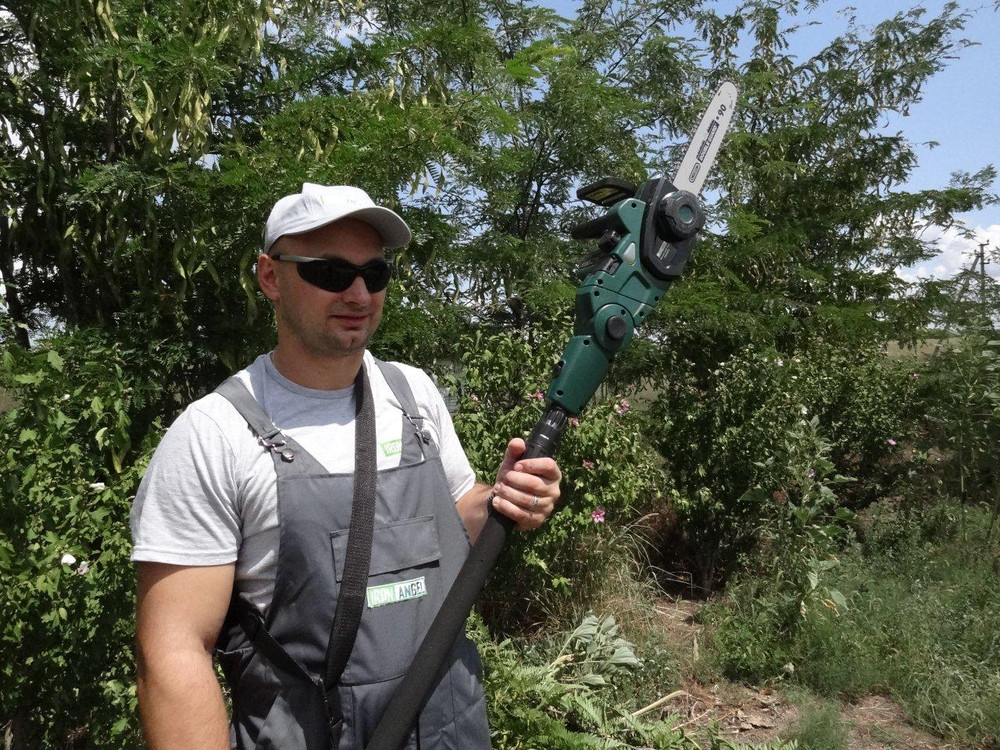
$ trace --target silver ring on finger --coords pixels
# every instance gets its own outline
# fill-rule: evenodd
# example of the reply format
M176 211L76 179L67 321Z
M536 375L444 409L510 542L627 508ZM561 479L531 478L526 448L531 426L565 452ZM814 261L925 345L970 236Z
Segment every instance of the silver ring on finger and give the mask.
M533 501L531 505L531 510L535 509L539 502L539 498L537 495L533 496Z

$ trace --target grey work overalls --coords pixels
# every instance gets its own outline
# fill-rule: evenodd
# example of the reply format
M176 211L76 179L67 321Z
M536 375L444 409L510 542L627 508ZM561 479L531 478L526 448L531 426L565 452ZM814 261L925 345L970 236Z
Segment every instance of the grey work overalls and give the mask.
M218 644L218 655L232 693L231 745L242 750L330 750L322 676L344 562L353 495L353 474L329 474L313 457L275 427L239 379L231 378L217 390L236 407L264 448L271 451L276 472L280 542L273 600L264 622L245 601L235 596ZM379 361L378 365L403 410L401 465L379 472L367 599L354 647L339 684L344 726L338 750L362 750L469 552L468 536L452 501L438 452L424 432L411 390L399 369ZM463 634L452 649L443 676L422 712L406 748L476 750L490 747L477 649Z

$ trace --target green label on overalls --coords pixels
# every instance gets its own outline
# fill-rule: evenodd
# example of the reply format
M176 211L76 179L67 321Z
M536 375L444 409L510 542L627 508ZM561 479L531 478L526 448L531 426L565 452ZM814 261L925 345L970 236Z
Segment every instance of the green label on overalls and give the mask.
M399 439L385 441L381 445L384 456L388 457L400 454L402 449L402 440Z
M427 594L424 576L416 579L377 586L367 587L367 602L369 609L425 596Z

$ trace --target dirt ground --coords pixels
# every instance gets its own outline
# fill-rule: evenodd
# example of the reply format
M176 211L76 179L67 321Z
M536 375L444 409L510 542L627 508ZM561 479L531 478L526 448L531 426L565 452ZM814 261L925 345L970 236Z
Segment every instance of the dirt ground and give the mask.
M664 599L657 604L657 611L671 643L675 644L682 662L682 686L654 710L684 716L679 726L695 737L701 729L715 725L724 738L734 743L769 743L789 736L798 718L799 710L778 691L768 686L756 689L726 682L709 685L700 684L692 675L691 665L699 659L699 649L703 640L703 627L693 619L700 604L684 599ZM909 724L902 709L889 698L882 696L868 696L859 701L842 705L842 717L850 729L847 750L973 750L940 739Z

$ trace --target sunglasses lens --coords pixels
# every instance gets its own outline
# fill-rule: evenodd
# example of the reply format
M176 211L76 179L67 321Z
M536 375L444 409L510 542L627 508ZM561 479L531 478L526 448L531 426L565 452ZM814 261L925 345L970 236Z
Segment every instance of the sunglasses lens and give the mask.
M390 268L387 262L383 260L374 260L362 267L361 274L370 293L375 293L384 290L387 286L389 282L391 274Z
M305 281L326 291L335 292L342 292L347 290L358 276L362 277L369 292L374 293L381 291L387 287L391 273L388 263L381 259L373 260L361 266L356 266L340 259L327 259L327 260L297 264L299 275Z

